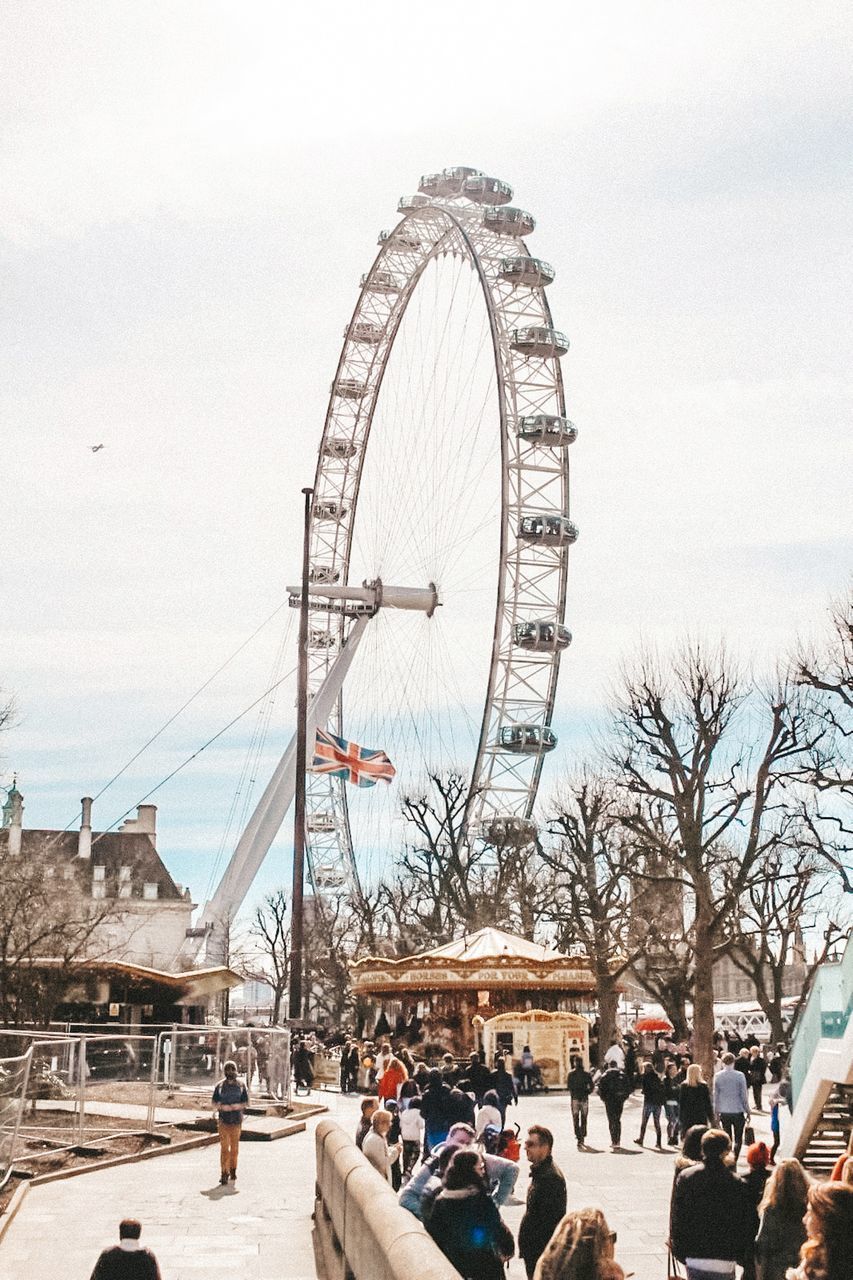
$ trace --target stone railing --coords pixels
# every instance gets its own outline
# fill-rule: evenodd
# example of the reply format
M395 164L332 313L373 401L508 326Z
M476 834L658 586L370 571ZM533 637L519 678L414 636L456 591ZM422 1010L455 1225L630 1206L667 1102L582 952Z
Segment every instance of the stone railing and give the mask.
M390 1186L369 1163L350 1137L332 1120L322 1120L316 1127L316 1191L315 1226L322 1255L324 1277L328 1280L459 1280L459 1274L434 1243L420 1222L399 1204Z

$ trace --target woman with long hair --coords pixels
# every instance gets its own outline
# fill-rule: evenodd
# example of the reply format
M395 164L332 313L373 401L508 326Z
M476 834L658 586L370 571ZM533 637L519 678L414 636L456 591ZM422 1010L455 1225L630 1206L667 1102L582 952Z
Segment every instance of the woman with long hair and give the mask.
M600 1209L587 1208L566 1214L557 1227L536 1265L533 1280L625 1280L625 1273L614 1257L614 1237Z
M689 1128L698 1125L709 1127L713 1126L715 1121L709 1088L702 1076L701 1066L695 1063L688 1065L685 1082L679 1087L678 1096L679 1125L682 1141Z
M784 1159L776 1166L766 1185L760 1205L761 1223L755 1244L756 1280L785 1280L787 1269L796 1266L799 1259L801 1246L807 1237L803 1219L806 1212L810 1178L797 1159Z
M853 1273L853 1186L841 1183L816 1183L810 1188L805 1224L807 1238L801 1249L800 1266L788 1272L788 1280L849 1280Z
M504 1280L504 1262L514 1254L514 1241L489 1193L483 1158L480 1152L470 1148L463 1148L453 1154L444 1177L444 1184L433 1203L432 1211L426 1223L429 1233L452 1264L466 1280Z

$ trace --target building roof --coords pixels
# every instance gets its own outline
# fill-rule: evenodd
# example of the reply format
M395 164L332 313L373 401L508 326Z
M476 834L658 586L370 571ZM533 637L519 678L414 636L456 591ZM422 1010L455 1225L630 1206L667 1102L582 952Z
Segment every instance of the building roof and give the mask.
M540 944L533 943L523 938L492 927L484 928L419 955L465 961L485 960L503 957L540 961L570 959L566 955Z
M72 865L77 882L91 888L93 866L102 865L106 867L105 877L110 889L110 896L115 895L120 867L132 867L132 884L137 887L144 883L158 883L158 901L183 900L183 895L162 861L150 836L146 833L113 831L104 833L92 832L91 858L77 858L79 833L73 830L64 832L41 829L24 829L21 833L21 858L45 857L56 863ZM8 828L0 829L0 855L4 854L8 839Z

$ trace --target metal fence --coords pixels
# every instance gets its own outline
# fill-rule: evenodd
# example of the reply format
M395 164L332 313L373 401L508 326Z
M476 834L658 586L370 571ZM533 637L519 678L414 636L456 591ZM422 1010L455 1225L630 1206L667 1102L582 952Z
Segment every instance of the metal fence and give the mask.
M288 1030L277 1028L185 1028L175 1027L158 1035L158 1057L160 1064L160 1079L173 1090L210 1092L223 1073L223 1064L230 1059L236 1062L239 1075L245 1080L250 1099L263 1099L287 1104L290 1099L290 1034Z
M0 1059L0 1189L4 1186L11 1173L18 1132L26 1095L32 1053L28 1050L22 1055Z
M290 1034L281 1028L189 1028L174 1026L157 1034L68 1034L0 1029L0 1185L8 1178L14 1153L43 1167L69 1148L98 1148L132 1133L153 1133L157 1125L193 1120L197 1112L209 1109L213 1087L223 1074L223 1062L233 1058L254 1102L290 1103Z

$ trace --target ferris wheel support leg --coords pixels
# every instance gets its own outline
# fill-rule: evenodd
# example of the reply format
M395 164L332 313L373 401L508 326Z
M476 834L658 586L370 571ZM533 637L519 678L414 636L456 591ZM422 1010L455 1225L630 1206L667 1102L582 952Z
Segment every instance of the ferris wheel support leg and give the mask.
M207 963L223 963L226 958L228 926L240 908L294 799L296 776L296 737L295 733L279 762L238 843L213 897L206 905L199 923L199 928L206 928L205 953ZM307 709L306 728L309 746L316 728L325 726L371 616L361 616L355 622L334 664Z

